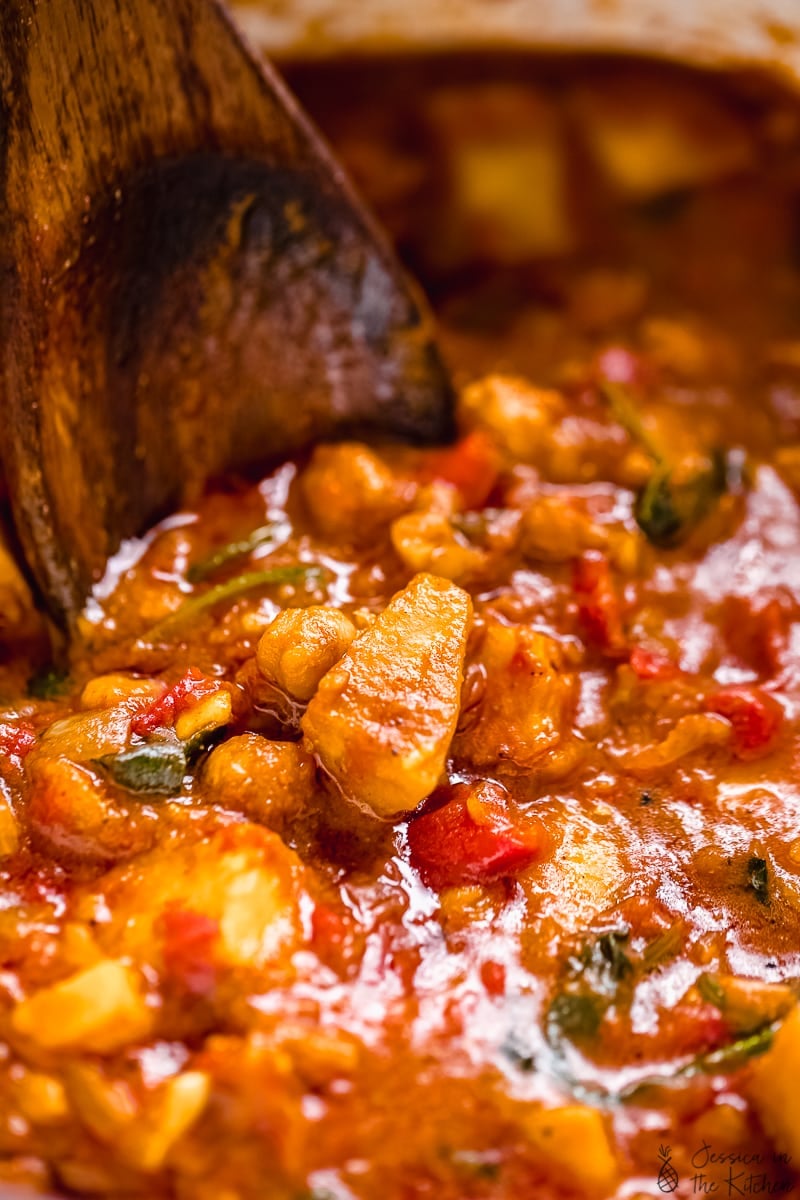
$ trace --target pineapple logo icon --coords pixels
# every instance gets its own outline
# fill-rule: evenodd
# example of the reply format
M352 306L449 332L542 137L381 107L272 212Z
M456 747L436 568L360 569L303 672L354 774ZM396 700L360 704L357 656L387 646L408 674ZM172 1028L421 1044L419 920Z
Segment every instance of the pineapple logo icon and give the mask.
M661 1160L661 1165L657 1179L657 1186L662 1193L669 1194L674 1193L678 1186L679 1180L677 1172L671 1161L671 1148L668 1146L660 1145L658 1153Z

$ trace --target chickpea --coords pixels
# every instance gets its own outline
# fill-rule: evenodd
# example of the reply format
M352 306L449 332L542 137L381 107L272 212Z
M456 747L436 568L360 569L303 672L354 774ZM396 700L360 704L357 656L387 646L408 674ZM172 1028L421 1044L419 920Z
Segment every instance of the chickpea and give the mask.
M428 571L458 583L474 577L486 566L487 556L483 550L469 544L466 538L457 534L448 518L439 512L412 512L398 518L391 526L391 539L395 550L406 566L415 572Z
M316 691L320 680L341 658L356 635L356 628L347 616L339 610L322 606L312 606L304 609L288 609L279 614L262 636L257 649L257 664L262 675L298 701L308 701Z
M222 743L209 756L203 775L203 781L207 795L212 802L247 815L250 819L271 827L281 827L287 818L298 813L312 796L314 785L314 761L298 743L271 741L257 733L246 733Z
M554 430L566 412L565 401L559 392L535 387L526 380L504 375L491 375L472 384L461 394L460 405L462 417L467 425L486 430L510 457L538 465L547 459Z
M306 502L316 526L323 535L355 541L367 540L412 503L415 486L397 479L387 464L369 448L359 443L342 443L334 446L319 445L302 477L301 484Z

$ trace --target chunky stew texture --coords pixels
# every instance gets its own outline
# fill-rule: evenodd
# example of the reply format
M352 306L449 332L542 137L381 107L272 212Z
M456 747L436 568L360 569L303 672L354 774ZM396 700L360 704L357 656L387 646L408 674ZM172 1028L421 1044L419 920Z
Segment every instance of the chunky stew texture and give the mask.
M68 662L50 662L47 633L8 554L0 561L0 1180L74 1195L222 1200L452 1200L786 1194L798 1188L800 1124L800 108L759 78L707 77L647 62L499 59L298 66L289 74L434 300L459 394L459 441L437 449L349 442L321 446L254 481L231 478L121 552L93 593Z

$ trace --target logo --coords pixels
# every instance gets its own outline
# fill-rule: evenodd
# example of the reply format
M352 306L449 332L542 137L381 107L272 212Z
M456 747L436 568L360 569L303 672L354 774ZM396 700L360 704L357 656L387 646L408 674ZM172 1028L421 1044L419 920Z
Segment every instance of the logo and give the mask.
M668 1146L660 1145L658 1153L661 1160L661 1165L657 1179L657 1185L660 1191L665 1194L671 1194L677 1189L679 1181L678 1174L671 1161L671 1148Z

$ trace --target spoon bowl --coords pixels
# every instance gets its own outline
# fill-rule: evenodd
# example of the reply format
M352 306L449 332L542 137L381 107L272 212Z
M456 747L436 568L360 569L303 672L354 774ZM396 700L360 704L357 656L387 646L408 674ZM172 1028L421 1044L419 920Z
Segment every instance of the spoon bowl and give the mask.
M320 438L367 432L429 441L451 435L452 409L448 382L436 349L430 315L337 166L274 71L251 56L216 0L60 0L58 5L6 0L0 13L0 123L5 131L0 166L0 394L5 430L1 454L18 539L37 588L55 619L69 628L114 550L173 507L193 500L209 478L228 470L283 457Z

